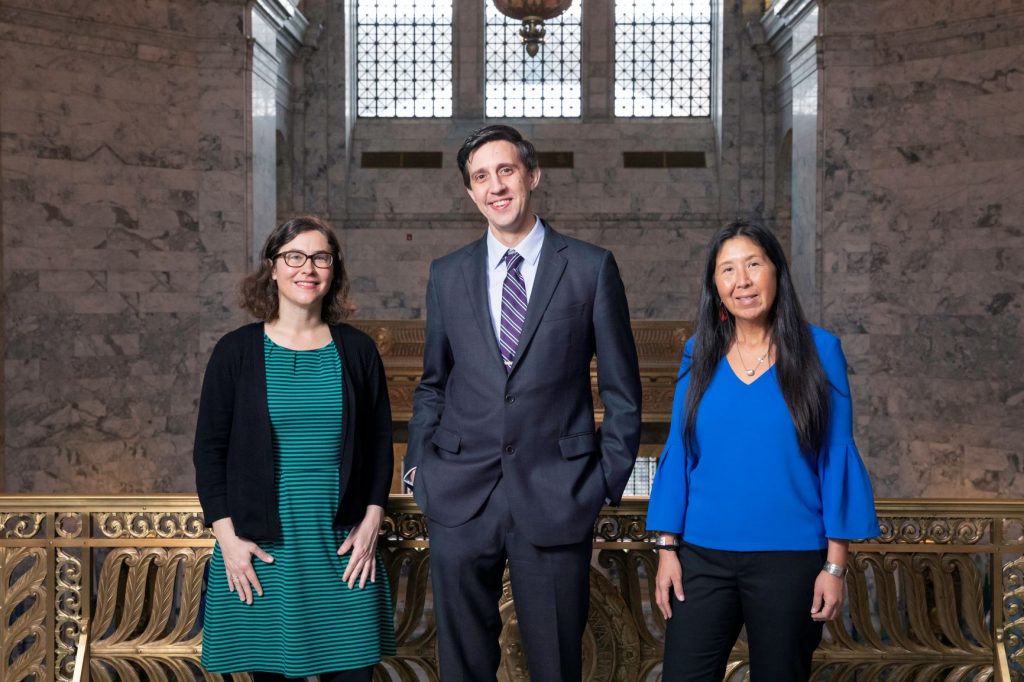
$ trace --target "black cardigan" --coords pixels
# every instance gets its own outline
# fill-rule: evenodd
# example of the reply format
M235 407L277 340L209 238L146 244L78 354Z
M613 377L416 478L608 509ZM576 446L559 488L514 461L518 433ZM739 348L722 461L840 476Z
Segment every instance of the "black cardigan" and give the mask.
M238 536L253 540L275 540L281 535L275 480L275 466L267 397L262 322L244 326L224 336L216 345L207 366L202 389L193 455L198 494L206 525L230 515ZM331 325L331 333L342 362L344 412L338 510L334 522L337 527L350 526L363 519L368 504L387 505L393 467L392 423L385 373L375 345L369 336L347 324Z

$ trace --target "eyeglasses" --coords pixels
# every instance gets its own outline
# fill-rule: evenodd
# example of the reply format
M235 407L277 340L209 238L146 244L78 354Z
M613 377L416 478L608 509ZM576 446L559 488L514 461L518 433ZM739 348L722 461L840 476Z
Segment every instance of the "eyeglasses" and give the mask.
M282 258L288 267L297 268L303 266L307 260L311 259L314 266L320 269L326 269L331 267L333 263L333 254L326 252L319 252L312 254L308 254L298 251L289 251L277 254L274 258Z

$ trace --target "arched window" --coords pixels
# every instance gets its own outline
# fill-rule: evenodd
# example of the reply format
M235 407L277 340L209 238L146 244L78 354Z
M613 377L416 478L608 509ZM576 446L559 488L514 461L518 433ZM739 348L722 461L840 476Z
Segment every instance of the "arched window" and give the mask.
M357 117L447 117L452 115L452 34L453 0L358 0L356 15L356 83Z
M615 114L619 116L640 117L703 117L711 114L711 75L712 51L711 0L615 0Z

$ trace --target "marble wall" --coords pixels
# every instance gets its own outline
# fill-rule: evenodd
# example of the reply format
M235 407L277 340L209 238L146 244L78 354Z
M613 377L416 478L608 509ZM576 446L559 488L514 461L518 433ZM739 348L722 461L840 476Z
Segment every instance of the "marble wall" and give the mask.
M1019 497L1024 483L1024 230L1024 197L1020 180L1024 171L1024 10L1019 3L831 0L822 4L820 131L823 148L821 181L822 321L842 336L850 361L859 417L859 433L879 494L909 496Z
M245 266L246 199L245 44L238 2L152 0L146 3L7 0L0 7L0 99L4 324L5 489L9 491L111 492L192 490L194 486L189 462L200 375L212 340L241 320L229 293Z
M644 120L613 117L613 51L612 0L588 0L584 5L583 117L576 119L521 119L509 121L534 141L539 150L573 152L574 169L547 169L535 197L538 210L555 228L614 250L622 271L634 317L644 319L689 319L695 307L701 252L712 229L731 217L771 210L765 206L765 110L762 99L763 64L753 50L745 26L760 16L761 4L756 0L728 0L716 18L727 40L719 70L721 103L714 118ZM346 83L345 0L308 0L302 7L311 24L325 27L305 75L304 147L295 163L307 181L294 206L329 216L340 229L354 278L353 291L361 317L379 319L421 318L429 261L481 236L484 223L465 193L454 157L466 133L489 122L484 118L482 16L482 3L456 3L454 69L456 82L455 115L449 119L351 119L351 83ZM707 169L623 169L622 151L704 151ZM358 163L364 151L442 151L443 169L363 169Z
M232 292L264 235L278 219L303 210L325 215L340 229L362 318L419 319L429 260L480 236L484 224L462 189L454 154L465 133L483 124L481 7L457 2L456 115L443 121L353 119L346 0L146 1L4 0L0 7L0 217L3 299L3 489L14 492L192 491L191 441L202 369L215 338L243 321ZM712 229L736 215L761 214L789 244L812 317L841 335L850 360L860 445L882 496L1007 496L1024 481L1022 286L1024 194L1017 188L1024 165L1024 12L1014 3L830 0L787 46L774 43L759 0L716 2L719 59L713 116L698 120L618 120L611 115L610 0L586 0L583 116L579 120L513 120L545 151L573 151L575 169L547 169L537 196L539 210L556 228L613 249L619 260L635 319L685 319L693 316L702 248ZM705 169L623 169L623 150L704 150ZM443 151L442 169L373 170L358 166L362 151ZM810 0L791 0L776 7L794 14ZM253 21L255 7L271 28Z

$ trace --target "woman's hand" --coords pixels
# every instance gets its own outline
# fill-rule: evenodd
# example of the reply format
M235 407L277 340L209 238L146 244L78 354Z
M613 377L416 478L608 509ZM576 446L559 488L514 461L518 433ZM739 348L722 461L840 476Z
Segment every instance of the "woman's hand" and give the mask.
M666 620L671 618L670 590L674 591L677 601L684 601L684 596L682 580L682 568L677 552L672 550L658 550L659 561L656 579L656 603L663 616Z
M823 570L817 576L814 587L814 593L811 608L811 618L816 621L829 621L835 619L840 612L844 602L844 591L845 581L843 577L838 577ZM849 559L848 540L827 538L827 561L838 566L847 567Z
M384 515L384 508L378 505L368 505L366 514L362 520L354 526L337 552L338 555L344 555L351 551L349 562L341 579L348 583L348 587L352 589L358 579L360 590L365 586L367 579L371 582L375 582L376 576L376 547L380 528Z
M817 576L814 587L814 595L811 608L811 618L816 621L829 621L835 619L839 614L844 602L844 579L822 570Z
M259 597L263 596L262 588L252 564L252 555L267 563L271 563L275 560L254 542L238 537L235 533L231 519L227 517L213 522L214 533L220 546L225 566L229 590L238 594L240 600L248 604L253 602L253 589Z

